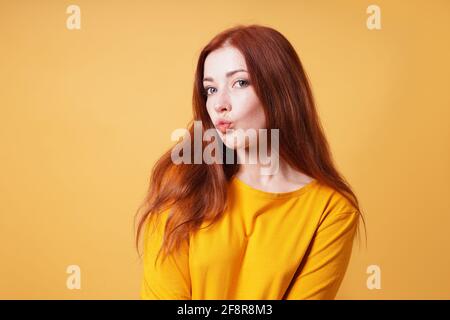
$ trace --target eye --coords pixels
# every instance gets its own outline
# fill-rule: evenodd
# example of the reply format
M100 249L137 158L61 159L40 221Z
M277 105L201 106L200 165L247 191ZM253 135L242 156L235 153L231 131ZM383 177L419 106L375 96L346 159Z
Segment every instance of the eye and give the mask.
M240 83L240 86L243 87L247 87L249 85L249 81L241 79L238 80L234 83Z
M204 88L204 93L205 95L209 95L210 94L210 90L208 89L216 89L213 87L208 87Z
M235 83L239 83L240 87L247 87L249 85L249 81L248 80L240 79L235 82ZM209 86L210 87L205 87L203 91L206 96L208 96L215 92L216 91L210 91L210 89L216 90L216 88Z

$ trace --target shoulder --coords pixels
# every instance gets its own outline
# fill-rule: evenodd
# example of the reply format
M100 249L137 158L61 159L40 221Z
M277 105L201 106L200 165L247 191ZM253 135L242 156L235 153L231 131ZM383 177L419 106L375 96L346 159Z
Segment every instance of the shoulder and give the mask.
M144 233L146 238L150 235L156 233L160 235L162 235L165 231L166 224L169 216L170 216L170 209L164 209L164 210L153 212L149 215L145 224L145 231Z
M314 190L311 194L313 195L317 208L321 213L320 223L327 218L331 218L334 216L344 215L349 216L359 216L359 211L353 204L350 200L344 193L320 182L316 182Z

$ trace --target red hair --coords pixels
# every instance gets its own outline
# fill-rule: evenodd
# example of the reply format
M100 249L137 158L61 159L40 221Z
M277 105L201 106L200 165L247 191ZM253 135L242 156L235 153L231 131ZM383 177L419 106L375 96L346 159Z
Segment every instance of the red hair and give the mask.
M195 74L193 94L193 118L188 126L189 136L194 137L194 128L193 121L201 121L203 130L214 128L206 108L206 96L203 89L204 62L210 52L227 45L237 48L245 58L252 85L263 107L267 121L267 129L279 129L279 156L295 169L340 192L361 213L357 198L350 186L336 169L316 109L309 81L298 56L292 45L281 33L270 27L255 25L244 26L239 25L219 33L204 47L199 56ZM173 164L171 157L172 147L158 160L152 170L148 192L136 215L138 219L136 241L136 246L139 247L139 237L143 226L150 218L169 208L171 212L167 220L162 247L165 256L178 247L182 241L188 241L190 233L197 231L203 221L209 220L213 223L218 220L226 208L227 196L227 183L239 169L239 164L211 164ZM191 139L191 150L195 150Z

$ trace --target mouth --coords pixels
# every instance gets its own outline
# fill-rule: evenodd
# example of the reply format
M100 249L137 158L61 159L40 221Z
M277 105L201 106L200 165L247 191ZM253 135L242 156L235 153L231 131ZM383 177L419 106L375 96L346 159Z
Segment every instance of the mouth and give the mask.
M224 134L227 130L232 128L233 124L234 123L227 121L221 120L216 123L216 128L221 132Z

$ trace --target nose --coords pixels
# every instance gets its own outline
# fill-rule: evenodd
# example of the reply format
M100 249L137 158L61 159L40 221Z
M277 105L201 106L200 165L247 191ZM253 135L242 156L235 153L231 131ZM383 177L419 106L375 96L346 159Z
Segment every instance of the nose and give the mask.
M218 113L229 112L231 108L229 104L218 104L215 108L216 112Z
M221 94L220 92L217 96L216 95L217 99L215 102L214 108L217 113L221 113L225 111L229 112L231 109L231 105L229 97L227 91L226 93L223 89Z

